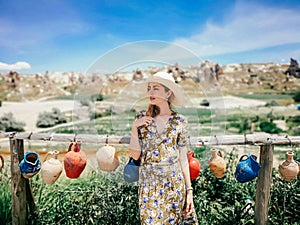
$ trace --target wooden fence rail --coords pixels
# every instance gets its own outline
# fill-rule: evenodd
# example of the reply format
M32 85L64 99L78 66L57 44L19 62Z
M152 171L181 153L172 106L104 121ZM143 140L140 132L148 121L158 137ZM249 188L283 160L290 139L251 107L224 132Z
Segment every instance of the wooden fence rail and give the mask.
M190 138L192 146L202 146L225 145L283 145L300 144L300 136L287 136L271 135L267 133L255 133L257 134L233 135L220 135L208 136L192 137ZM106 143L111 144L129 144L130 138L129 136L116 136L85 134L56 134L40 133L24 132L20 133L10 132L0 132L0 137L8 137L14 139L44 141L62 142L81 141L85 143L93 143L102 144Z
M12 132L0 132L0 137L8 137L10 142L11 162L11 176L12 204L12 225L20 225L27 224L26 218L28 213L26 209L35 210L35 204L28 180L22 177L18 166L24 155L24 140L63 142L80 141L86 143L92 143L103 144L107 143L112 145L121 144L129 144L130 140L130 137L113 136L103 135L79 134L54 134L40 133L24 132L20 133ZM265 133L256 133L258 134L236 135L221 135L197 137L191 137L190 140L192 146L205 146L238 145L260 145L260 155L259 160L261 168L258 174L255 203L255 225L266 225L268 218L268 212L270 197L270 193L272 174L274 145L300 145L300 136L284 136L272 135Z

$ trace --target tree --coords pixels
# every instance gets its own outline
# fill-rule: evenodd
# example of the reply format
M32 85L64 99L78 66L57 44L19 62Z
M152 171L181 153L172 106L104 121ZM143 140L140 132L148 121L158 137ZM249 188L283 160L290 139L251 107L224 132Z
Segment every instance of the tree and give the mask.
M46 112L40 113L37 121L36 126L39 127L43 128L50 127L60 124L68 122L67 121L67 119L65 115L57 108L52 108L52 111L50 112Z

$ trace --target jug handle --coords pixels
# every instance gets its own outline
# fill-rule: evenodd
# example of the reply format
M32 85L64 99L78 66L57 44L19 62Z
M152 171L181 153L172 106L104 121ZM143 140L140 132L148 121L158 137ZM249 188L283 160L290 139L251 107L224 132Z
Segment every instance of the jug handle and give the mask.
M218 150L218 155L221 157L223 157L223 155L222 151Z
M44 163L46 161L49 155L49 154L54 155L54 158L57 159L57 155L59 154L59 151L55 150L53 151L51 151L47 152L47 153L43 161Z
M72 142L69 144L68 151L68 152L71 151L72 145L73 147L74 142Z
M194 154L194 152L190 150L188 150L187 155L190 155L191 157L195 157Z
M46 161L50 153L51 155L52 153L52 151L51 151L47 152L47 153L43 161L44 163Z
M247 154L245 154L241 156L239 161L242 161L247 159L242 159L246 156L248 159L249 155Z
M250 154L251 158L255 160L256 161L257 160L257 156L252 154Z
M4 159L2 155L0 155L0 159L2 162L3 167L4 165ZM0 169L1 171L1 167Z

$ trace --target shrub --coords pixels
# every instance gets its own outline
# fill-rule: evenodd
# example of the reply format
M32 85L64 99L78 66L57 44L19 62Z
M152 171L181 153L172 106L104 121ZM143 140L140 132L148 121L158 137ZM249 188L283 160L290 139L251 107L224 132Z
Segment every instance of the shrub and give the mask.
M288 122L297 123L295 124L300 124L300 115L295 115L297 116L290 117L288 120Z
M95 94L91 96L91 100L94 101L103 101L104 99L102 94Z
M87 224L105 224L109 225L113 224L117 225L132 224L139 224L138 200L137 191L137 185L129 184L122 181L121 173L112 175L102 172L99 173L93 172L87 177L79 178L75 180L66 180L61 183L57 182L53 185L47 185L40 183L42 182L39 176L36 177L36 181L32 185L33 189L38 197L36 200L39 209L35 215L31 213L32 221L38 222L38 224L64 224L68 225Z
M282 132L282 130L276 126L277 125L272 122L264 121L259 124L260 130L264 132L273 134L277 134Z
M39 114L38 119L36 125L38 127L44 128L48 127L52 127L59 124L66 123L67 121L66 116L57 108L53 108L51 112L44 112Z
M272 183L273 181L271 192L271 198L269 212L269 220L270 224L288 224L295 225L299 224L300 218L300 203L299 205L300 200L300 196L299 192L300 188L300 178L293 182L288 182L283 180L279 178L278 171L273 170L273 178Z
M292 98L293 98L293 99L296 103L300 102L300 91L296 92Z
M7 165L9 164L5 162L2 171L0 171L0 224L7 225L11 224L11 194L10 175L7 173L9 173L10 165Z
M140 224L138 208L138 192L137 185L125 183L123 177L123 167L121 164L116 172L99 172L93 171L86 176L75 179L60 179L53 185L42 184L41 175L39 174L30 179L31 187L35 197L35 201L37 205L37 210L35 213L31 212L28 219L28 224L64 224L68 225L87 224L109 224L123 225ZM211 157L208 153L209 148L195 148L195 157L200 157L201 165L201 174L197 179L192 181L194 192L194 202L199 224L204 225L250 225L254 224L254 215L250 213L244 213L243 210L246 196L251 196L255 201L256 179L246 183L240 183L235 180L234 173L238 160L238 155L235 149L230 153L224 156L227 163L227 170L224 178L217 179L210 171L206 161ZM278 171L274 170L272 174L272 185L271 189L268 222L274 225L295 225L299 224L300 218L299 192L300 188L300 178L293 182L287 182L282 180L278 175ZM10 190L8 182L0 182L0 217L5 224L9 224L10 220ZM201 163L204 158L206 163ZM295 155L299 156L299 150Z
M251 121L247 119L241 119L237 122L231 122L229 125L229 127L233 127L238 129L238 133L246 133L246 132L251 130Z
M2 130L8 132L15 131L17 132L24 131L24 129L25 123L16 121L12 113L5 113L0 119L0 130Z

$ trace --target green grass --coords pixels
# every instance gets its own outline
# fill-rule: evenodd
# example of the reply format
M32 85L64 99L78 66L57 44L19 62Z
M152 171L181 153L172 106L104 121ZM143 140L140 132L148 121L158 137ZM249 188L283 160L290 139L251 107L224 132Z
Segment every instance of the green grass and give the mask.
M254 93L252 94L235 94L234 96L250 99L261 100L269 100L286 99L292 99L292 96L294 95L288 94L276 94L260 93Z

